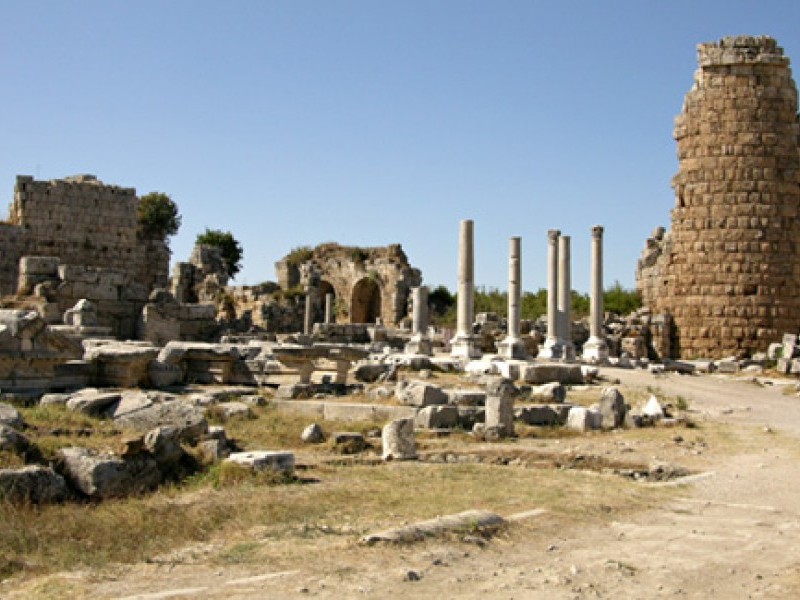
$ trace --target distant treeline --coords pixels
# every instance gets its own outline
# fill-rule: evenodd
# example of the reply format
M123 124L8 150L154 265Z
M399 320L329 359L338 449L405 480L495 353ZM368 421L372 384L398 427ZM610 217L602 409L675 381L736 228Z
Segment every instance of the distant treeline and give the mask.
M617 281L603 292L604 311L626 315L641 307L641 300L636 290L626 289ZM441 285L430 291L429 300L434 322L442 326L454 325L456 321L456 311L457 295L451 293L445 286ZM478 287L475 291L474 307L475 313L484 312L493 312L502 317L507 317L507 292L494 288ZM536 292L524 292L521 297L521 319L534 320L547 313L547 289L540 289ZM572 290L572 314L574 318L580 318L588 315L590 310L589 294L582 294Z

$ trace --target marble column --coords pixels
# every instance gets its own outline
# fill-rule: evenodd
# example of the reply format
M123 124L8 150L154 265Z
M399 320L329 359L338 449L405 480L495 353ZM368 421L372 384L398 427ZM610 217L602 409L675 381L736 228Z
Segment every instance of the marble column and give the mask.
M325 297L325 323L330 324L335 322L334 311L334 293L327 293Z
M498 344L498 353L501 357L511 359L527 359L527 353L525 345L520 336L521 300L521 237L511 237L509 247L509 271L508 302L507 335L505 339Z
M557 359L562 357L563 351L563 342L560 337L560 333L558 305L558 292L559 260L558 241L560 234L560 230L550 229L548 233L548 279L547 302L547 330L546 337L543 347L538 356L547 359Z
M313 289L309 286L306 290L305 299L304 327L303 332L306 335L310 335L313 327Z
M411 288L412 306L412 337L405 347L406 352L410 354L421 354L430 356L432 353L432 344L427 335L428 321L428 298L429 292L427 287L423 286Z
M473 233L474 229L472 220L462 220L460 224L459 251L458 293L457 306L457 329L455 337L451 341L451 355L455 357L474 358L480 357L481 353L476 346L472 330L474 315L474 248Z
M603 283L603 234L604 230L602 226L597 225L592 228L591 259L590 335L590 337L584 345L582 357L586 362L601 363L607 362L608 356L608 348L605 337L604 328Z
M570 236L559 235L558 240L558 326L558 335L563 344L562 360L569 361L575 359L575 351L572 339L571 322L572 324L571 306L572 302Z

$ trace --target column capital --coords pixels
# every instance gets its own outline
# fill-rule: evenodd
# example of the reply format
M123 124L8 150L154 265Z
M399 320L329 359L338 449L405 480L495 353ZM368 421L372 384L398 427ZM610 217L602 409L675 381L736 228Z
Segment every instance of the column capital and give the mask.
M559 237L561 233L560 230L554 229L550 229L547 233L549 241L552 243L555 243Z
M591 228L592 237L598 239L602 237L604 230L603 226L599 225L596 225Z

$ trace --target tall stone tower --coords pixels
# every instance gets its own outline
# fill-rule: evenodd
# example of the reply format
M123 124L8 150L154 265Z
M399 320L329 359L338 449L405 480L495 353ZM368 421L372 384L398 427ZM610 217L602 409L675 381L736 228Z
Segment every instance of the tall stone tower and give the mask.
M679 169L672 182L676 197L670 232L659 228L648 242L637 269L637 282L644 304L658 314L671 314L676 329L676 356L716 358L762 351L785 332L800 331L800 162L797 88L782 48L770 37L738 36L698 45L698 66L693 87L686 96L682 111L675 121L674 135L678 146Z

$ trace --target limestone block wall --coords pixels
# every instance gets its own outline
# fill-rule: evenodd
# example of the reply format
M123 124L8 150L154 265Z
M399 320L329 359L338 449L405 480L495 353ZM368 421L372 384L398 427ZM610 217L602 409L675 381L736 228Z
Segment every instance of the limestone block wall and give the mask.
M765 350L770 342L780 341L782 332L800 329L800 157L797 89L789 67L789 60L772 37L737 36L698 46L698 69L680 115L676 118L674 134L678 147L679 169L672 182L676 198L670 231L651 237L639 263L636 281L644 303L656 314L666 313L672 317L676 335L672 349L673 355L719 357Z
M14 294L17 290L19 258L26 255L57 257L64 264L100 267L127 273L131 281L149 288L168 285L169 250L164 240L143 237L139 231L136 213L138 199L134 189L104 184L91 175L79 175L59 180L38 181L28 176L18 176L8 221L0 227L0 294Z

